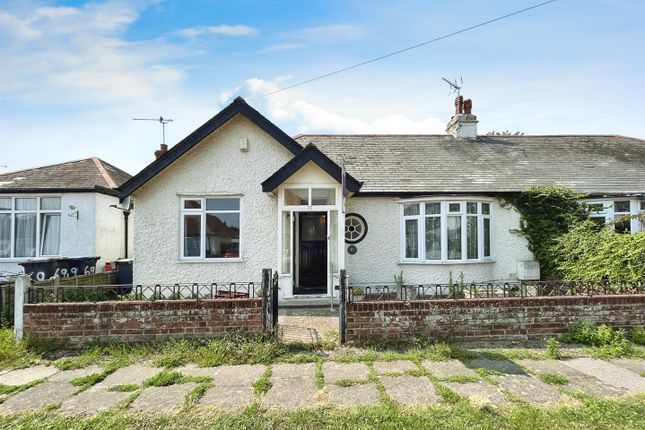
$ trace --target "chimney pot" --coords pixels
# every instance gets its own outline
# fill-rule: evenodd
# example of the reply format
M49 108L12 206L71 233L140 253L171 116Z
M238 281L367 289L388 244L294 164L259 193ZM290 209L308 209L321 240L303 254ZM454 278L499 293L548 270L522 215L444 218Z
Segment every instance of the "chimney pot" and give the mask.
M463 113L463 105L464 101L463 100L463 96L459 95L455 100L455 115L458 115Z
M472 100L470 99L466 99L463 104L464 112L466 114L471 114L472 110Z
M154 153L155 157L155 159L158 159L165 154L168 150L168 145L166 144L161 144L160 147L160 149L155 151Z

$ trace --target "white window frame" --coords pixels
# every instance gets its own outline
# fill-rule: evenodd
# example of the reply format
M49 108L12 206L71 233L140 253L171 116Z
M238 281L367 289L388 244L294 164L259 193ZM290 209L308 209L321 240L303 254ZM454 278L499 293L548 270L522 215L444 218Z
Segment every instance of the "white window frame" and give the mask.
M420 199L407 199L398 201L400 208L400 262L418 264L464 264L492 262L494 256L493 241L493 200L485 198L463 198L463 200L439 198L422 198ZM426 203L440 203L441 241L441 258L434 260L426 259L425 238ZM448 259L448 247L447 220L449 216L461 216L461 259ZM406 258L405 251L406 240L405 235L405 221L409 219L417 219L418 227L418 258ZM467 259L467 216L477 216L477 259ZM490 256L484 256L484 219L490 219ZM419 204L419 215L404 215L404 207L409 204ZM477 203L477 214L467 214L467 203ZM459 212L447 212L451 204L459 204ZM483 214L482 204L489 204L489 214ZM428 217L437 216L436 214L429 214Z
M630 233L636 233L641 231L645 231L645 221L641 222L635 215L640 215L641 217L645 217L645 210L641 210L640 205L645 202L645 200L616 197L617 198L597 199L583 200L582 202L587 205L603 205L603 211L594 212L590 213L590 217L595 218L604 218L606 224L612 223L617 217L627 216L631 216L630 225ZM615 202L624 202L626 201L630 203L630 211L616 213L614 206L615 206ZM614 228L612 224L611 226L612 230Z
M179 227L180 233L179 242L179 262L219 263L232 262L243 262L243 200L241 195L202 195L196 196L188 195L184 195L179 198L180 203L179 212ZM239 256L231 258L220 257L216 258L206 258L206 214L212 214L215 213L238 213L240 226L239 235ZM185 230L184 215L200 215L200 256L184 256L184 247L185 243L184 236ZM239 201L239 210L206 210L206 199L235 199ZM199 200L201 203L200 208L196 208L184 209L184 203L191 200Z
M0 210L1 214L10 214L11 219L10 244L10 257L0 257L0 261L23 261L27 259L43 259L61 257L62 237L62 195L58 194L50 195L0 195L0 199L11 199L11 210ZM22 214L24 213L31 213L36 214L36 256L28 257L15 256L15 222L16 214ZM61 221L58 253L54 254L42 254L43 239L41 236L41 216L44 214L59 214ZM61 209L55 210L45 210L41 209L41 198L57 198L61 199ZM36 210L16 210L16 199L36 199Z

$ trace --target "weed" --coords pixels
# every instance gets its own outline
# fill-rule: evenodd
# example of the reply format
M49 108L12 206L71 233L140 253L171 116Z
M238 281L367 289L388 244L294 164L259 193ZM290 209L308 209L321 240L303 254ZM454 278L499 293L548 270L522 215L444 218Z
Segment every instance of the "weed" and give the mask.
M268 392L272 385L270 381L270 378L272 374L272 368L268 366L261 378L257 380L253 383L253 388L256 395L260 395L264 394Z
M318 390L322 390L324 387L324 374L322 368L322 361L317 361L316 364L316 386Z
M483 368L477 368L473 370L481 377L501 376L504 374L503 373L499 371L493 369Z
M567 333L562 336L562 341L566 343L577 343L591 347L589 352L593 357L604 358L627 356L631 355L635 352L633 346L625 337L623 331L619 330L617 331L606 325L593 326L586 321L580 321Z
M108 391L117 392L132 392L137 390L140 386L137 384L122 384L124 385L119 385L109 388Z
M20 385L8 385L0 384L0 395L5 395L16 394L20 392L35 386L45 381L45 377L41 379L24 384Z
M186 397L184 405L186 409L190 408L198 404L201 399L205 394L207 390L213 387L213 384L210 382L206 382L200 384L190 393Z
M92 386L104 380L109 374L108 372L102 371L83 376L75 378L70 381L72 385L80 387L78 392L83 391Z
M645 345L645 327L636 327L631 330L630 333L629 338L630 336L631 341L639 345Z
M560 375L548 373L542 373L537 376L541 379L541 380L549 384L554 385L564 385L568 384L569 380L566 378Z
M19 342L14 341L12 329L2 328L0 331L0 370L10 368L17 368L29 366L37 362L42 356L42 355L30 349L28 345L25 341Z
M163 387L172 385L180 383L184 379L184 375L180 372L167 370L164 370L153 376L142 383L144 386Z
M467 383L471 383L475 382L475 383L479 381L479 378L470 376L458 375L454 375L442 379L442 381L448 382Z
M340 387L348 387L359 384L368 382L366 381L360 381L349 379L339 379L335 381L334 380L333 384Z
M561 359L561 356L560 345L557 339L553 337L551 337L546 339L547 348L546 352L546 356L549 358L554 359Z

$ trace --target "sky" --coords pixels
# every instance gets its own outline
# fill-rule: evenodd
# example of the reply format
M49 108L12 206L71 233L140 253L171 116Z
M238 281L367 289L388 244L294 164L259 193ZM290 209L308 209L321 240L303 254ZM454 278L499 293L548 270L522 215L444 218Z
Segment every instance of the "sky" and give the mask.
M462 95L473 100L473 113L478 116L480 135L492 131L518 131L528 134L617 134L645 138L645 25L645 0L559 0L555 3L353 70L266 97L265 93L533 5L540 0L382 1L278 1L152 0L62 1L0 1L0 172L96 156L134 174L151 162L162 138L159 123L132 121L134 117L173 118L166 128L166 141L171 147L240 95L291 136L302 133L353 133L442 134L454 108L454 96L441 78L463 78Z

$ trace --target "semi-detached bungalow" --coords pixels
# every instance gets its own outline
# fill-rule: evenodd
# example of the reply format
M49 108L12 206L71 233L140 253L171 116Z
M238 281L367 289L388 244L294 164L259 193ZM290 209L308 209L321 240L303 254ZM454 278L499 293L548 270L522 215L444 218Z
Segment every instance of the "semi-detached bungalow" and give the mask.
M416 284L444 283L462 276L466 282L475 281L531 279L540 276L525 240L514 232L519 226L519 215L514 209L501 205L498 198L540 184L560 184L589 195L589 201L597 204L595 216L608 221L620 215L645 214L645 140L619 136L478 136L477 119L471 112L472 102L459 98L445 135L302 135L292 138L239 98L172 148L158 151L158 158L119 188L120 196L135 198L134 249L134 283L167 284L191 282L258 281L263 268L272 268L279 273L280 294L285 298L332 295L341 269L346 269L351 283L389 283L402 271L405 281ZM616 226L618 230L636 232L644 229L642 218L635 217Z

